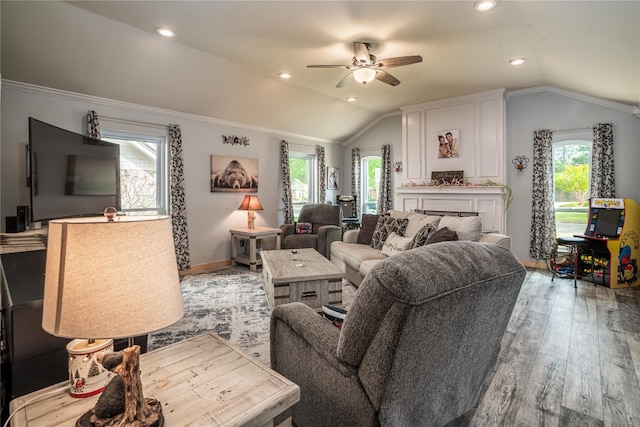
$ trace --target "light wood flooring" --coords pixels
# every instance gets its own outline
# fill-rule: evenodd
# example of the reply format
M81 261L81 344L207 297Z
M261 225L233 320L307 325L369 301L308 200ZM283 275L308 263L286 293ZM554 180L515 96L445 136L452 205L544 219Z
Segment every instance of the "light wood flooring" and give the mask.
M530 270L527 274L502 343L502 348L496 369L476 410L466 414L464 425L481 426L640 426L640 288L612 289L579 280L575 290L572 279L551 278L551 273L543 270Z

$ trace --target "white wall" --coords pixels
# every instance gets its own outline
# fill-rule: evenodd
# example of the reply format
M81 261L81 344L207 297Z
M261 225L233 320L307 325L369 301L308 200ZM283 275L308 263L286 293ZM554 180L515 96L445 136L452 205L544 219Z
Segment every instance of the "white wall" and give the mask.
M522 91L510 93L507 99L506 119L507 127L506 137L507 181L513 191L513 201L507 213L508 234L512 237L512 248L520 260L529 260L529 239L531 222L532 188L532 163L520 173L511 164L511 159L522 154L532 160L533 156L533 131L541 129L547 129L559 131L593 126L598 123L612 123L614 135L614 156L616 172L616 197L640 200L640 125L640 121L631 114L631 108L584 97L551 89L546 91Z
M2 86L1 169L1 215L3 229L6 216L13 216L17 205L29 204L29 190L26 184L26 160L25 147L28 142L28 117L33 117L50 124L78 133L85 133L87 111L92 109L103 115L167 124L179 124L182 132L189 242L192 266L228 260L230 256L230 239L228 229L235 227L246 227L246 212L236 211L243 198L244 193L210 193L210 158L211 154L255 158L259 159L259 188L258 195L265 211L257 212L256 226L278 227L282 222L282 209L279 158L281 140L312 147L319 144L325 147L327 165L339 164L343 150L341 145L314 141L296 136L279 134L273 131L196 116L59 91L19 84L4 81ZM223 144L221 136L230 134L249 138L250 146Z

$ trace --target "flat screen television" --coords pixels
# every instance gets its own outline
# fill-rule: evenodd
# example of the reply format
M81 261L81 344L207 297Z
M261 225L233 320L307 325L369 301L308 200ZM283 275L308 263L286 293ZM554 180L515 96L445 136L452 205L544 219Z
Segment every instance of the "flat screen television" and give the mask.
M42 221L60 218L101 215L106 207L114 207L120 211L120 148L118 144L111 143L79 134L51 125L30 117L29 122L29 159L28 178L30 186L31 214L31 222Z
M596 236L611 237L618 237L618 226L620 218L624 211L621 209L598 209L594 227L594 233Z

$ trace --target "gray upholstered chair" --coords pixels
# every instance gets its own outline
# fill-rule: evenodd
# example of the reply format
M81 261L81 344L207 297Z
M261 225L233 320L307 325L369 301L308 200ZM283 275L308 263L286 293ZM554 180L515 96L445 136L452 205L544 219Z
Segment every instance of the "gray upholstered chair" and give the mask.
M341 208L339 205L317 204L308 204L303 206L300 212L297 223L308 223L312 224L311 234L296 234L296 224L285 224L280 227L282 231L281 240L281 245L282 249L290 249L313 248L328 259L330 258L330 249L332 241L342 240L342 229L341 225L342 217Z
M377 264L363 280L340 330L301 302L274 307L271 319L271 366L301 387L301 399L293 408L293 422L299 426L441 426L459 418L478 403L484 382L494 369L500 349L501 341L525 276L525 269L508 248L488 243L459 241L432 244L392 256Z

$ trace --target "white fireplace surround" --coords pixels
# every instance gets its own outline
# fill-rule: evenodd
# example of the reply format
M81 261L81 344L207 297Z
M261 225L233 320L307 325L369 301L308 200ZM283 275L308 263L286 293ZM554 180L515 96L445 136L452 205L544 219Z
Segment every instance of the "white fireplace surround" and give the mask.
M507 189L502 186L405 186L396 188L397 202L395 209L407 211L417 209L447 211L477 212L482 219L484 232L495 232L506 234L506 213Z

